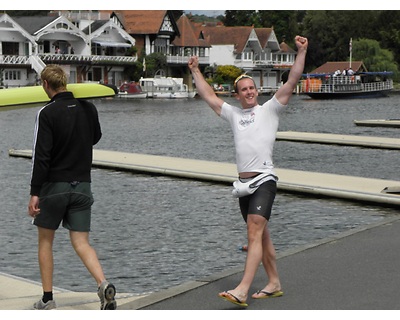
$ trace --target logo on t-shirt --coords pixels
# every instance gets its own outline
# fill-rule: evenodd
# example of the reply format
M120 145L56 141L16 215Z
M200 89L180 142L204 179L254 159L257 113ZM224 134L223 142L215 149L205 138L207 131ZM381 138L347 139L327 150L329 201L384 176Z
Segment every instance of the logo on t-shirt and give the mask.
M243 113L242 117L239 121L239 125L243 127L246 127L253 123L254 123L255 119L255 113L253 112L249 113Z

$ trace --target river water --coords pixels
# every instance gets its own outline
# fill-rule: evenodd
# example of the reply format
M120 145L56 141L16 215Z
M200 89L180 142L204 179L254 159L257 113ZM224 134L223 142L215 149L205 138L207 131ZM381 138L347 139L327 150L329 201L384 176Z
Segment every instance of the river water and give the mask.
M246 230L239 211L237 200L231 197L231 186L220 184L99 169L93 169L92 178L95 201L93 208L91 242L97 251L107 277L116 285L118 291L141 294L158 291L234 267L244 266L245 254L237 248L246 244ZM199 98L187 100L127 100L112 98L96 100L104 137L95 148L120 151L229 162L235 162L231 129ZM34 118L40 106L31 106L24 108L0 108L1 148L0 182L1 186L0 271L40 282L40 276L37 259L37 232L26 212L28 202L31 163L29 159L8 157L8 149L30 149L32 145ZM398 214L399 210L332 199L320 199L278 192L270 222L271 234L278 252L314 242L348 230L380 221ZM400 138L400 130L395 128L372 128L355 126L352 120L399 118L399 98L394 95L386 98L342 101L316 101L303 96L293 96L289 107L282 117L279 131L300 131ZM282 168L395 180L400 180L399 151L276 141L274 159L276 168ZM56 233L54 286L77 291L95 291L95 283L71 248L67 232L62 228ZM228 102L235 103L234 98L227 98ZM270 97L260 97L261 103Z

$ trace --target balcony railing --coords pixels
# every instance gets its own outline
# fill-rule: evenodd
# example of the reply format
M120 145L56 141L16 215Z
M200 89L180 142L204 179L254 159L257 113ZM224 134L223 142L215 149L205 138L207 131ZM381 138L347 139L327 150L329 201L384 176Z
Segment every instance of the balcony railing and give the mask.
M167 55L166 57L167 59L167 63L172 64L181 64L185 65L187 64L190 57L189 56L173 55ZM199 64L209 64L210 59L207 55L207 57L203 57L199 56Z
M76 63L83 62L88 62L101 63L99 62L108 63L115 63L119 64L124 63L133 63L137 60L137 56L117 56L95 55L88 55L66 54L56 54L47 53L37 55L45 62L53 61L66 62Z
M66 62L77 63L82 62L105 63L112 63L119 64L128 63L133 63L137 60L137 56L111 56L89 55L63 54L39 54L38 57L44 62ZM30 56L7 55L0 55L0 64L21 65L31 65Z
M92 63L129 64L137 61L137 56L117 56L95 55L64 54L46 53L42 53L37 56L45 63L54 62L60 62L76 64L82 62ZM235 66L242 68L267 67L280 68L289 68L294 64L286 61L258 60L235 60ZM6 64L29 65L30 63L29 56L7 55L0 55L0 64ZM190 56L172 55L166 55L167 63L172 64L177 64L186 65ZM210 61L210 57L199 57L199 63L202 64L209 65Z
M25 65L30 65L29 56L10 55L0 55L0 64L10 64Z

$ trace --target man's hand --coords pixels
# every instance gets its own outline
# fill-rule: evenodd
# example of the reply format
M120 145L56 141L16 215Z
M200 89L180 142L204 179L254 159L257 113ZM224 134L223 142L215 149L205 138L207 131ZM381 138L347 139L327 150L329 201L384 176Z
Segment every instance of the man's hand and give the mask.
M188 65L188 66L191 71L196 68L198 68L199 64L199 61L197 56L192 56L189 58Z
M304 37L298 36L296 36L295 39L296 47L297 45L298 50L303 49L303 50L307 50L308 44L308 39Z
M28 206L28 215L34 218L39 214L40 214L39 201L39 197L37 196L31 196Z

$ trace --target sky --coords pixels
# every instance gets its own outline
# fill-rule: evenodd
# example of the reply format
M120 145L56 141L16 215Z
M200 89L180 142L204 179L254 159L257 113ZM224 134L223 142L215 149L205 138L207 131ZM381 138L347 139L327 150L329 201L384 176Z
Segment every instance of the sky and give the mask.
M225 11L226 10L185 10L185 13L190 13L194 15L203 15L207 16L214 17L221 15L224 15Z

